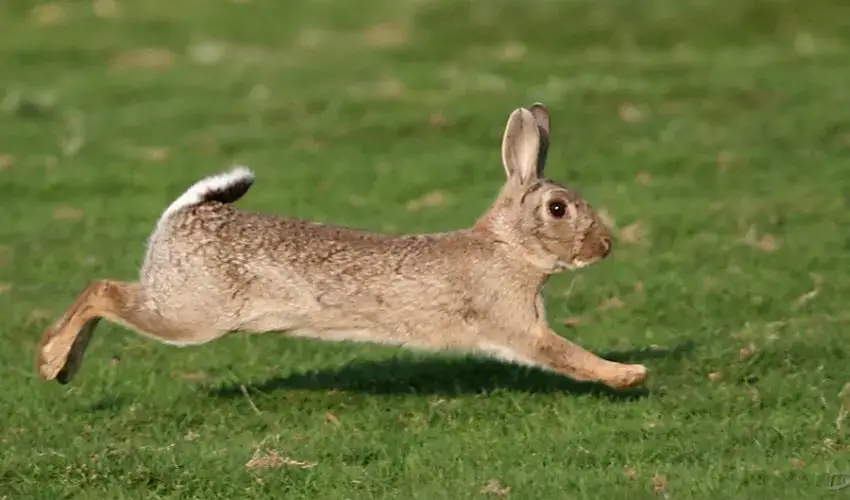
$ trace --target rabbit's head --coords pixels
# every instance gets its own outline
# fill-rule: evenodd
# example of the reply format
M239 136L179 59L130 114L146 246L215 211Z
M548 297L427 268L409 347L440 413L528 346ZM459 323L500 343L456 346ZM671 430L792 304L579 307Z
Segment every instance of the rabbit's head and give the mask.
M595 210L573 190L545 178L543 172L549 141L550 123L548 110L538 102L529 108L518 108L511 113L504 132L501 150L503 165L507 175L507 179L498 197L491 208L479 222L478 228L485 228L500 241L515 247L516 254L547 273L584 267L608 256L612 248L612 233Z

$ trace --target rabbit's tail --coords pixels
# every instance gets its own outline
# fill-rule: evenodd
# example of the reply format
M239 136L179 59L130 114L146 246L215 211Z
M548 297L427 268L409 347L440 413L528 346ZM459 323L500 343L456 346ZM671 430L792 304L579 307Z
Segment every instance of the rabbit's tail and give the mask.
M236 166L229 171L207 177L197 182L188 189L165 210L160 219L160 222L180 210L190 206L212 201L223 203L232 203L244 196L254 182L254 174L250 169L244 166Z

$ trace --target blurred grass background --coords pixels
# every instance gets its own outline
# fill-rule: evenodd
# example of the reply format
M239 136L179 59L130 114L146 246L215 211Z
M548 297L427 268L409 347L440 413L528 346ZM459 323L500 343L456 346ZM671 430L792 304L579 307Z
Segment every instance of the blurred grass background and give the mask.
M599 1L319 0L5 1L0 7L0 362L6 383L0 393L0 498L600 498L833 498L829 475L848 472L846 417L850 408L847 324L850 133L850 4L834 0ZM490 202L503 179L498 150L504 123L513 107L545 101L554 120L547 175L576 189L612 220L618 234L613 257L587 270L554 278L547 291L550 320L557 330L588 348L646 363L651 372L645 397L624 399L588 391L555 376L461 356L420 354L373 346L325 344L276 336L236 336L198 348L176 349L152 343L113 325L101 324L82 373L70 386L40 383L30 368L38 336L90 279L133 279L141 262L145 239L163 208L193 181L241 161L257 171L257 183L239 206L389 232L441 231L470 224Z

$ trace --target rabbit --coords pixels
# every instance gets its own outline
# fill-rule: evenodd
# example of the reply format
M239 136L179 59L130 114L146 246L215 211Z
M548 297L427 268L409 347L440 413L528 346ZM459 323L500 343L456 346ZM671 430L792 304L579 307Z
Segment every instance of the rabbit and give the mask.
M92 281L59 319L45 330L38 345L35 369L41 378L67 384L78 371L97 323L103 318L152 339L175 346L196 346L233 333L275 333L327 341L369 342L433 352L443 350L462 352L559 373L580 382L595 382L620 390L643 383L648 370L641 364L625 364L606 360L559 336L547 324L542 290L551 274L585 267L606 258L612 250L612 233L595 210L575 192L542 176L550 137L550 114L542 102L511 111L501 139L501 161L507 178L493 202L470 227L440 233L392 235L236 209L234 205L254 184L254 173L243 165L196 182L164 211L150 234L138 283L104 279Z

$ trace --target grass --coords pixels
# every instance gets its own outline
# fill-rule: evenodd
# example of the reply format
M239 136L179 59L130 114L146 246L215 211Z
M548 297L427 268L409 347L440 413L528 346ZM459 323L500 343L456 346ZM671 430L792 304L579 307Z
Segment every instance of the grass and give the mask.
M36 2L16 0L0 10L0 374L0 498L247 498L328 499L359 498L839 498L828 488L831 474L849 473L850 353L848 342L850 147L850 10L840 1L541 1L361 0L356 2L247 0L123 2L119 0ZM505 364L453 355L431 355L365 345L326 344L277 336L234 336L197 348L171 349L102 322L79 377L69 387L38 381L32 371L34 348L42 329L66 308L87 282L99 277L134 278L148 233L163 208L191 182L239 161L256 170L258 182L239 206L390 232L439 231L470 224L492 199L503 178L497 146L510 109L540 100L554 115L548 175L575 188L616 223L618 239L610 260L552 281L547 294L550 320L558 332L603 355L644 363L652 370L644 391L621 395Z

